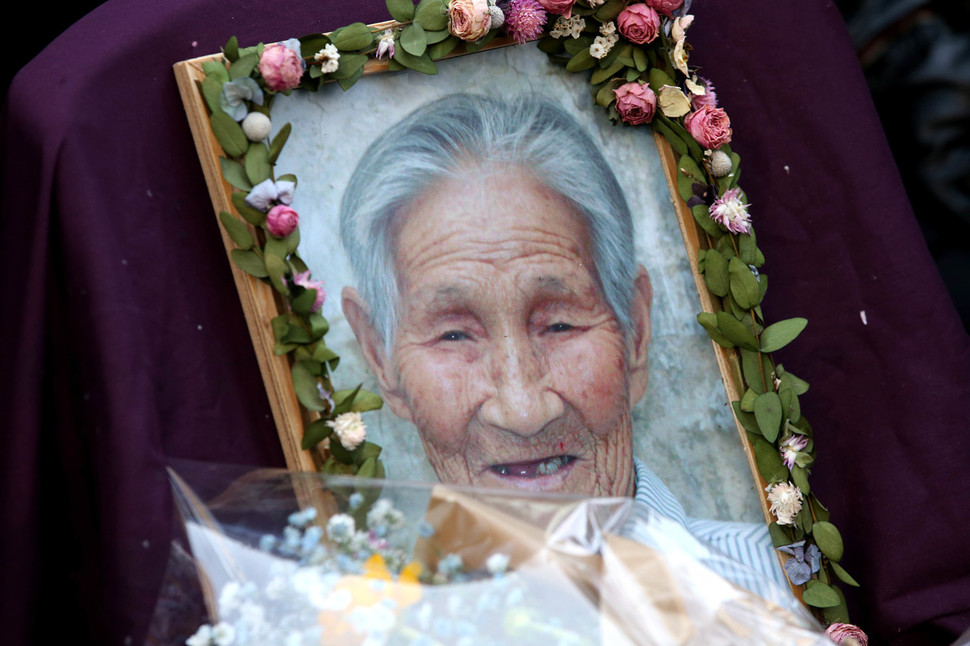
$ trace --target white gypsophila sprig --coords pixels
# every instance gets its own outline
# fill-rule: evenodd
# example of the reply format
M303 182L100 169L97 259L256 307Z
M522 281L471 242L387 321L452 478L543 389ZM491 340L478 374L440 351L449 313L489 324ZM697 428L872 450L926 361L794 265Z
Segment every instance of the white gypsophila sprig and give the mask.
M337 48L332 44L328 44L314 55L314 60L321 63L321 71L324 73L331 73L336 72L339 68L339 64L340 54Z

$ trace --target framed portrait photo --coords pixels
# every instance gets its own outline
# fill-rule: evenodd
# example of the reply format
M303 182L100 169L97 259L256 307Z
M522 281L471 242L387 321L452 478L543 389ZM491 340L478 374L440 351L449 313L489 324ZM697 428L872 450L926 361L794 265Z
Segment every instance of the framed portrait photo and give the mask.
M566 2L531 26L512 2L505 15L494 3L389 0L389 23L348 25L331 33L242 48L232 38L221 54L181 63L175 68L289 467L295 470L602 496L652 496L654 507L719 540L760 527L776 579L834 619L845 608L833 579L855 583L838 565L842 540L807 483L815 445L798 400L808 385L773 361L771 353L795 339L805 320L766 322L760 309L768 284L740 180L740 157L730 149L730 122L705 81L689 66L685 33L693 19L678 2L666 13L623 0ZM826 557L830 572L804 553L809 548Z

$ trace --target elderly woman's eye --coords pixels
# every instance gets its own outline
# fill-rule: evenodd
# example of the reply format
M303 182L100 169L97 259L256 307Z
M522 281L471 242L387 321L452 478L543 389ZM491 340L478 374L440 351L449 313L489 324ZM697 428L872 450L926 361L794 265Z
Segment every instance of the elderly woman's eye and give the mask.
M547 331L555 333L566 332L572 330L573 326L567 323L561 322L557 322L548 326Z
M455 330L450 330L439 336L439 340L446 341L459 341L469 339L468 335L461 331Z

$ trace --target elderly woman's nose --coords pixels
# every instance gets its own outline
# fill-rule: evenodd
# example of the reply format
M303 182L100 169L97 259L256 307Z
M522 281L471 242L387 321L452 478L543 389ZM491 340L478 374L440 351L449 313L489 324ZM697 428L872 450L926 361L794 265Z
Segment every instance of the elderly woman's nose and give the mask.
M484 423L526 437L539 433L547 424L561 416L565 408L564 402L552 387L553 378L545 356L524 336L509 335L495 345L491 353L489 370L491 385L489 395L482 406L481 413Z

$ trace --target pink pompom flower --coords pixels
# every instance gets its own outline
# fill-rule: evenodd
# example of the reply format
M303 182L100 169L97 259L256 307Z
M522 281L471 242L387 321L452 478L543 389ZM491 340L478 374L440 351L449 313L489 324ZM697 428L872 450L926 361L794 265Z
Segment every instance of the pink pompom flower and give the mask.
M266 227L270 234L277 237L284 238L292 233L297 227L299 223L299 217L297 212L287 205L279 204L270 209L266 217Z
M616 109L623 121L632 125L648 123L653 119L657 104L657 96L649 86L635 82L629 82L613 90L616 100Z
M717 106L717 98L714 86L711 82L699 77L698 82L705 90L704 94L692 94L691 99L692 106L695 110L699 110L708 104L715 109Z
M741 200L741 191L738 187L729 190L716 199L710 209L710 214L713 220L723 226L729 231L736 234L746 234L750 232L750 217L747 210L750 206Z
M683 4L683 0L645 0L645 2L658 12L667 16L671 16L673 12L679 8Z
M842 623L837 622L828 626L824 634L837 644L844 644L848 646L855 643L859 646L868 646L868 635L858 627L852 624Z
M261 55L258 66L259 71L268 89L277 92L285 92L293 89L299 85L304 69L304 63L299 50L299 41L291 39L283 43L275 43L265 46Z
M617 26L621 35L631 42L637 44L644 44L649 43L656 39L660 32L660 17L655 9L643 3L637 3L627 7L617 16Z
M540 35L548 17L547 12L537 0L510 0L505 11L505 27L508 35L521 44L536 39Z
M688 114L684 120L684 126L694 139L701 145L708 149L717 149L722 145L730 142L732 137L732 130L730 126L730 120L727 114L723 109L709 105L704 106Z
M325 301L326 295L322 281L315 281L310 279L310 271L304 271L306 272L296 273L291 280L292 284L308 289L312 289L316 290L316 296L310 311L314 312L319 311Z

